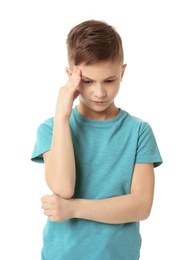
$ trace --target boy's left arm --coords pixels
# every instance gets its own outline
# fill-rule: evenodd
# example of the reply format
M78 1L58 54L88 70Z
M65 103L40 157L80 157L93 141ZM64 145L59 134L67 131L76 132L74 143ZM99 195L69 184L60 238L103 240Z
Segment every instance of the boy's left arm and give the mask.
M152 163L146 164L135 164L131 186L131 190L130 194L99 200L75 199L65 199L61 198L56 195L47 195L42 198L42 207L44 210L44 214L49 217L50 220L59 222L67 220L73 218L79 218L99 222L110 224L118 224L130 222L140 221L146 219L150 214L151 209L153 201L154 189L154 167Z

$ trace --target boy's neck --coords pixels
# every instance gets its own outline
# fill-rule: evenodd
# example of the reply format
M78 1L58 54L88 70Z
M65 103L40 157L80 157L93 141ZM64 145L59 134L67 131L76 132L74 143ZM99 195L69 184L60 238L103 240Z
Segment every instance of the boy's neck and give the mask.
M95 111L91 109L85 105L81 102L77 105L77 109L80 114L84 117L88 119L95 120L109 120L114 118L119 115L120 109L115 106L114 102L106 109L103 111Z

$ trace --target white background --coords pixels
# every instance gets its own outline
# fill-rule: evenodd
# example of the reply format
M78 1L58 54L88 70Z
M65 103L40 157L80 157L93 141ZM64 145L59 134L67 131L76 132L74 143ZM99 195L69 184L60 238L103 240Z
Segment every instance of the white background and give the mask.
M44 179L43 165L32 163L30 159L36 136L37 126L45 119L54 115L54 111L58 90L68 80L64 70L67 65L65 40L70 29L78 23L90 18L103 20L115 26L122 37L125 51L125 61L128 65L122 85L120 94L116 101L116 105L149 122L153 129L164 161L163 165L156 169L156 186L154 203L151 215L148 220L141 222L141 231L143 239L141 254L141 260L164 260L175 259L184 260L189 259L188 242L188 222L189 218L188 207L188 150L189 144L188 107L189 65L189 9L185 0L134 1L101 1L75 0L69 1L45 0L21 1L5 0L0 2L0 111L1 115L0 142L1 155L0 186L0 236L1 240L0 259L39 260L42 241L42 231L45 220L41 209L40 197L48 192Z

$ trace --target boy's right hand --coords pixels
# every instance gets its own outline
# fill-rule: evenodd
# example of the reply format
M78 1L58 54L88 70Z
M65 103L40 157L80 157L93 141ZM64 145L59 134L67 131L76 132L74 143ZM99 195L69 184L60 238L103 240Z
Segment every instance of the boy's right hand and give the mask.
M69 118L71 114L74 100L78 97L79 93L79 92L78 88L81 80L81 70L80 70L76 67L74 67L73 72L71 76L67 82L65 86L60 88L57 102L56 106L56 110L55 115L57 117Z

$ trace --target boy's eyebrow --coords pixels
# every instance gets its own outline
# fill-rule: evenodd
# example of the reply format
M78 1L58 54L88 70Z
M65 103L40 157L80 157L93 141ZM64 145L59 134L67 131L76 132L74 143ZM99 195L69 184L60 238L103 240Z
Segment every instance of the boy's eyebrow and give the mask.
M116 78L117 76L118 75L114 75L109 77L108 77L103 80L107 80L112 78ZM82 78L86 78L85 79L93 81L93 79L87 77L83 75L82 74Z
M89 78L83 75L82 74L82 78L88 79L89 80L93 80Z

